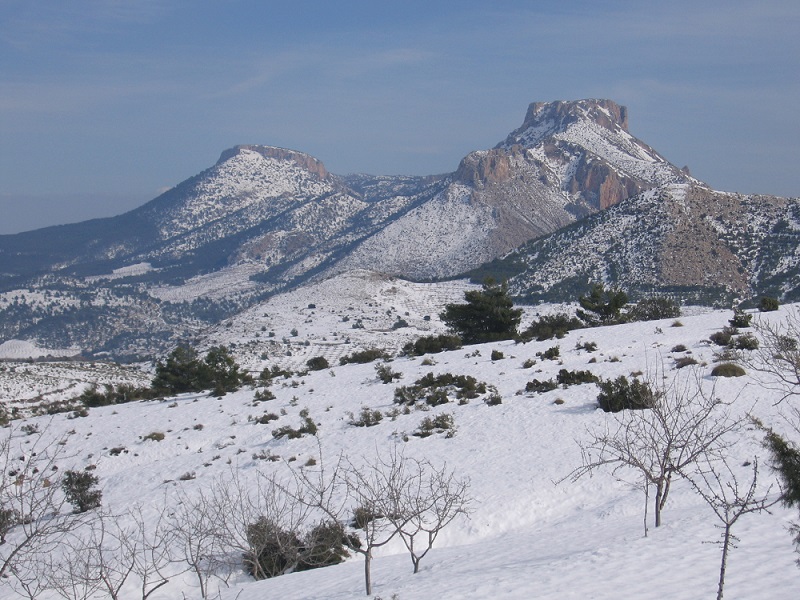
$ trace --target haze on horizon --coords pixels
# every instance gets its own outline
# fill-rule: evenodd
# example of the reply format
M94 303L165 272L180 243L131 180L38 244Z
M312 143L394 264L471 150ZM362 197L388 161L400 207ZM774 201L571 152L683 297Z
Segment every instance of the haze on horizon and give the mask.
M5 0L0 9L0 234L118 214L139 206L170 187L212 165L226 147L249 143L288 147L315 155L334 173L410 174L422 175L452 171L469 151L493 147L521 123L529 102L607 97L629 108L631 133L718 190L799 196L800 82L800 4L792 0L676 2L508 1L494 7L471 0L459 4L412 1L402 3L232 0L228 2L165 0L87 0L80 2Z

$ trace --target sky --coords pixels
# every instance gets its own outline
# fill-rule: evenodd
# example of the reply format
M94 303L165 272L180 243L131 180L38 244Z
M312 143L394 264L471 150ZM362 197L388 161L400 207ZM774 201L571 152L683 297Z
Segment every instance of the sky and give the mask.
M679 167L688 165L694 176L723 191L800 196L800 35L800 4L795 0L550 1L454 2L421 1L125 0L0 0L0 234L118 214L144 204L165 190L213 165L223 150L238 144L266 144L299 150L319 158L331 172L422 175L451 172L468 152L493 147L522 123L529 102L607 97L629 108L629 130Z

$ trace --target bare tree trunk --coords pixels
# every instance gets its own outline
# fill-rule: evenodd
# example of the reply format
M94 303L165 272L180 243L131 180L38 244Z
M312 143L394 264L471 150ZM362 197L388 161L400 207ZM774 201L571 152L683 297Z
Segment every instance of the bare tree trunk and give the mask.
M723 546L717 595L716 600L723 600L723 592L727 563L727 559L731 535L731 525L726 524L724 533Z
M372 593L371 570L371 565L372 553L370 548L364 553L365 559L364 565L365 569L365 579L366 595L371 597Z
M661 527L661 512L662 508L663 484L661 481L656 484L655 507L654 505L655 519L655 527Z

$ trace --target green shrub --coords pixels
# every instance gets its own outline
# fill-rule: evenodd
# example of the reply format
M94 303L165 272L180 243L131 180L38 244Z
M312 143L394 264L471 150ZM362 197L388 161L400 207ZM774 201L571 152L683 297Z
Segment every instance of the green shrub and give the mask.
M462 340L459 336L453 335L439 334L441 335L424 336L412 342L408 342L402 349L402 354L406 356L421 356L425 354L439 353L444 351L461 349L463 345Z
M164 361L158 361L156 365L156 373L151 386L156 395L175 395L180 393L212 390L214 395L221 396L228 392L235 391L244 383L251 381L249 375L240 371L239 367L225 346L216 346L211 348L204 359L200 360L196 351L190 347L178 346Z
M142 440L149 441L154 441L159 442L165 439L165 434L159 431L155 431L144 436Z
M283 574L296 566L302 543L294 532L284 530L275 523L265 517L260 517L257 521L247 526L247 539L250 549L244 557L248 572L256 579L261 579L275 577Z
M766 312L777 311L779 308L779 302L777 298L771 297L761 297L759 304L759 310L762 312Z
M264 425L279 419L278 415L274 413L265 413L255 419L255 423Z
M597 398L600 408L606 412L618 412L625 409L646 409L654 406L658 397L657 392L652 389L650 385L635 378L631 382L623 375L614 380L603 380L598 383L601 391Z
M326 358L322 356L318 356L310 359L306 362L309 369L313 371L317 371L326 369L330 366Z
M627 294L620 290L605 290L603 284L597 284L593 285L588 295L579 297L579 303L582 310L575 311L577 315L588 327L618 323L622 320L621 310L626 306L628 299Z
M490 406L494 406L497 405L502 404L502 397L497 391L493 391L493 392L489 394L485 400L485 403Z
M730 326L734 328L746 328L750 327L750 323L752 319L752 315L739 310L736 310L733 317L729 321Z
M709 337L710 341L719 346L729 346L734 335L738 335L738 329L731 327L725 327L722 331L716 332Z
M634 307L630 309L626 315L627 320L632 321L646 321L680 317L680 306L671 298L664 296L653 296L639 301Z
M492 350L490 357L491 361L495 361L504 359L504 353L501 351L496 350Z
M576 350L584 350L590 353L597 351L597 344L594 342L586 342L582 343L578 342L576 345Z
M456 430L453 415L448 413L444 413L433 417L425 417L418 427L417 431L413 432L414 436L424 438L436 433L438 434L445 433L445 438L450 438L454 437Z
M268 389L255 390L254 399L255 403L273 400L277 397Z
M732 363L722 363L715 366L711 372L711 376L716 377L737 377L744 376L746 373L744 369L740 366Z
M316 435L317 431L317 425L309 416L305 416L304 421L300 428L295 429L287 425L279 428L272 431L272 435L274 439L279 439L286 437L289 439L296 439L301 437L306 434Z
M452 391L457 399L472 399L486 393L487 389L486 384L477 380L472 376L447 373L436 375L429 373L410 386L401 386L395 390L394 403L411 405L423 400L429 405L434 406L449 402L449 395Z
M552 379L550 380L541 381L537 379L533 379L532 381L527 382L525 390L530 393L544 393L556 389L557 385Z
M556 382L565 388L574 385L578 385L588 383L597 383L599 378L587 370L577 370L569 371L565 369L561 369L557 375Z
M402 378L402 373L397 372L393 370L389 364L383 363L375 366L376 373L381 382L385 384L389 384L393 382L394 379L398 379Z
M301 571L335 565L340 563L350 556L348 548L361 548L361 542L357 535L347 533L342 524L330 521L323 521L315 526L304 538L296 571Z
M379 424L383 417L383 415L380 410L372 410L365 406L361 408L361 411L357 420L351 414L350 424L359 427L371 427Z
M73 507L75 513L84 513L92 509L99 507L101 503L102 491L95 488L98 482L98 478L94 475L85 471L80 471L68 470L64 474L61 486L67 500Z
M551 315L547 315L540 317L538 321L535 321L519 335L520 341L526 342L534 339L538 341L543 341L555 338L561 339L565 336L567 332L585 327L584 323L575 317L571 316L566 313L558 313Z
M560 356L560 347L556 346L549 348L543 352L537 352L536 356L544 360L557 360Z
M687 351L687 347L683 344L678 344L671 349L671 352L685 352Z
M379 359L386 360L391 357L384 351L376 348L372 348L354 352L351 354L340 358L340 364L343 365L352 363L361 364L369 363Z
M759 348L759 342L757 338L753 335L748 333L740 336L735 340L734 347L739 350L755 350Z

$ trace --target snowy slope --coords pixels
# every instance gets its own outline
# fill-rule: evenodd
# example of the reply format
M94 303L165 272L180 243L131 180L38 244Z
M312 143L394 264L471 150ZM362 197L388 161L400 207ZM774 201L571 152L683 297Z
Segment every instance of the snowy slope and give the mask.
M311 458L331 460L342 452L357 462L374 460L375 452L396 446L408 455L443 462L471 480L472 514L446 528L416 576L401 544L393 543L379 551L372 567L376 595L386 599L395 594L400 600L443 598L693 600L715 594L720 552L714 543L719 534L712 512L684 481L676 481L664 512L665 525L642 536L642 495L633 472L598 472L593 478L560 482L582 461L577 441L586 440L589 431L606 426L613 417L596 408L597 387L591 383L534 395L524 391L528 380L553 378L560 369L586 369L607 378L664 368L666 378L692 377L691 369L674 370L675 346L682 343L697 361L701 384L710 390L714 383L709 376L714 352L706 339L727 324L730 310L682 316L680 328L670 320L574 331L561 340L528 343L498 342L431 356L435 365L418 359L395 359L390 366L403 374L400 381L386 386L376 379L374 364L338 366L277 381L271 388L277 399L254 405L254 391L245 389L217 399L194 393L171 399L92 409L86 418L68 419L63 415L28 420L54 439L67 435L62 469L93 466L103 491L103 505L121 514L135 502L151 517L161 505L177 502L179 490L191 496L234 469L244 482L255 483L259 473L286 473L289 465L303 465ZM739 540L729 559L726 598L748 598L795 599L800 579L786 525L796 514L778 507L767 514L745 516L734 530ZM255 600L270 596L291 599L342 599L363 596L363 564L357 556L342 565L255 582L239 572L225 583L214 579L211 595L224 599ZM469 374L498 388L503 404L488 406L480 399L385 417L376 427L353 427L348 421L364 406L390 414L394 389L430 372ZM750 411L772 424L780 425L774 394L749 377L716 380L715 395L733 403L735 413ZM410 435L425 416L451 412L458 430L451 439L438 435L422 439ZM199 597L196 581L173 564L171 582L151 597L161 600ZM318 425L318 436L276 440L269 433L277 426L298 424L304 408ZM763 453L757 433L746 430L731 447L730 458L736 465ZM554 345L561 349L560 361L544 360L536 356ZM267 426L249 421L267 411L282 414ZM576 343L597 342L595 353L576 349ZM166 434L161 443L142 439L155 430ZM308 323L308 328L323 336L326 323ZM780 319L795 306L760 318ZM4 580L0 598L15 597ZM764 467L761 484L765 490L771 478ZM503 359L491 361L492 349L505 353ZM262 460L266 455L279 456L283 461ZM30 436L14 438L24 447ZM125 597L135 597L134 583ZM525 369L527 359L537 363Z

